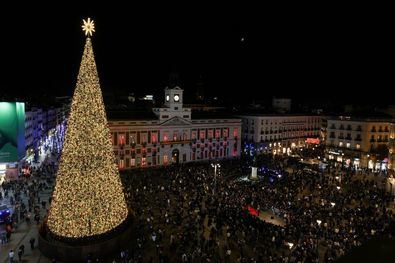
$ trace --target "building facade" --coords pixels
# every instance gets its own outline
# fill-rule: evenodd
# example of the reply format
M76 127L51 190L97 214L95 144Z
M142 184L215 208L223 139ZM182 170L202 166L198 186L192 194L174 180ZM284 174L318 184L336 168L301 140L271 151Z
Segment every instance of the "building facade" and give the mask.
M395 171L395 122L393 122L391 126L390 133L389 150L389 168L394 171Z
M34 153L34 149L38 147L44 131L43 119L47 119L43 116L43 112L46 112L41 109L42 108L36 108L34 107L27 110L26 109L25 118L25 136L26 150L28 154L29 155L33 153Z
M321 117L316 115L292 115L288 114L284 115L256 115L241 115L243 125L242 132L242 137L245 142L254 144L264 151L272 152L274 154L281 154L290 153L294 148L305 146L307 139L313 139L319 141L320 137L321 123Z
M111 133L116 161L120 169L125 169L137 167L146 167L190 162L195 161L226 158L232 158L240 156L240 146L241 120L236 118L217 118L213 115L209 118L200 118L192 113L191 108L183 108L183 90L177 87L171 89L165 88L165 102L163 107L153 109L153 114L142 119L138 117L127 116L122 118L109 119L108 123Z
M327 124L327 138L326 142L327 150L327 156L330 161L337 162L356 167L372 169L373 170L386 170L388 167L388 149L391 136L391 128L393 124L391 119L354 118L341 116L328 119Z
M38 156L40 148L43 144L53 133L55 128L57 128L65 123L69 111L70 105L69 103L65 103L57 107L44 108L34 107L28 108L25 112L25 139L26 159L30 161L34 159L34 156Z

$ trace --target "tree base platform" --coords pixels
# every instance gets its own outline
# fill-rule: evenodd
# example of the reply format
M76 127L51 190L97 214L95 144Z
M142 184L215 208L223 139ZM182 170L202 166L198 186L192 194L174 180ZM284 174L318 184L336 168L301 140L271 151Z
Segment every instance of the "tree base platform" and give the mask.
M64 262L87 262L88 257L91 256L92 262L97 258L101 259L106 258L112 255L118 254L118 252L127 246L132 236L133 225L131 220L126 227L120 231L104 239L98 239L91 242L85 242L81 244L72 244L69 242L63 242L59 240L53 240L47 237L49 235L43 235L39 230L38 244L39 248L43 255L51 259L55 259Z

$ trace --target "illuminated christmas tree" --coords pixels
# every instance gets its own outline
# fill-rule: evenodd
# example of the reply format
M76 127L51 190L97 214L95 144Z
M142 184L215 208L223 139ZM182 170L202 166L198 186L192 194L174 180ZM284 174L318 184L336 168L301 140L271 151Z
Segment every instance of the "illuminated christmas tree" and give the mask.
M66 134L50 210L47 223L49 230L56 235L69 238L81 238L99 235L107 232L119 226L128 216L128 211L118 170L116 164L106 117L90 36L95 31L93 21L89 19L84 22L83 29L87 37L71 107Z

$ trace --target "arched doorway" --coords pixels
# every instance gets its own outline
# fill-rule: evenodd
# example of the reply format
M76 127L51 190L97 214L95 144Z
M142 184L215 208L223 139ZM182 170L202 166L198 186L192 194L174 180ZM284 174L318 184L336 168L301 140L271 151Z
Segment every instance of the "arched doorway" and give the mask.
M178 149L174 149L172 152L172 163L177 164L179 163L179 151Z

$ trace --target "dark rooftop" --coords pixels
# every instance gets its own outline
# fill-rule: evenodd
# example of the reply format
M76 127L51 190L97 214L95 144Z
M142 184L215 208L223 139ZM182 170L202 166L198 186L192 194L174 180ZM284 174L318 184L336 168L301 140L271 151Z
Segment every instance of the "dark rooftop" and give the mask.
M195 111L197 112L192 111L192 120L199 119L241 119L236 116L230 113L222 112L207 112Z
M123 110L115 111L111 110L113 111L107 111L107 116L108 120L112 121L119 120L158 120L158 118L151 110L141 111L143 110L135 111L127 111Z
M107 110L107 116L108 120L112 121L119 120L160 120L152 111L153 110ZM192 111L192 120L201 119L239 119L239 118L229 113L221 112L210 112Z
M386 121L391 122L389 121L394 121L393 117L390 115L385 113L373 111L371 112L365 111L363 112L354 112L349 114L345 114L337 116L332 116L327 119L336 120L340 120L359 121Z
M278 117L285 116L319 116L319 114L309 112L307 113L278 113L271 111L264 111L266 110L257 111L253 110L255 111L244 111L237 114L237 115L242 116L275 116L273 117L280 116Z

